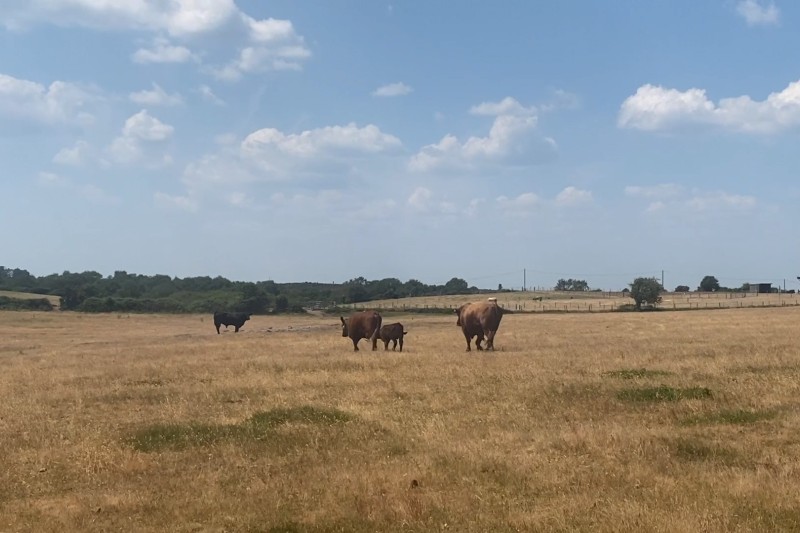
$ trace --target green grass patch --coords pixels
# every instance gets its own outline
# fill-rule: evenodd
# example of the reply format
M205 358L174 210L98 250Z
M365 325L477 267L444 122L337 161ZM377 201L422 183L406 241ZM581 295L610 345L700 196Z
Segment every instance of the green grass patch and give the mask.
M685 438L674 441L673 451L674 455L681 460L693 462L718 462L728 466L741 466L744 462L741 456L734 450L714 444L709 444L699 439L691 439Z
M671 375L671 372L660 370L649 370L645 368L638 369L623 369L612 371L603 372L602 376L622 379L627 380L648 378L661 377Z
M664 385L656 387L650 387L632 388L620 390L617 394L617 398L623 401L641 403L673 402L688 399L705 399L713 397L710 389L703 387L677 388Z
M682 421L682 425L721 424L743 425L752 424L757 422L774 418L777 414L773 411L754 411L738 409L739 410L727 410L689 418Z
M206 446L222 441L244 442L262 440L268 437L280 426L292 423L310 426L330 426L355 420L353 415L336 409L321 408L310 406L303 406L295 408L278 408L268 411L258 412L239 424L219 424L215 425L191 423L185 424L155 424L139 430L127 439L128 444L138 451L149 452L167 449L178 450L189 447Z

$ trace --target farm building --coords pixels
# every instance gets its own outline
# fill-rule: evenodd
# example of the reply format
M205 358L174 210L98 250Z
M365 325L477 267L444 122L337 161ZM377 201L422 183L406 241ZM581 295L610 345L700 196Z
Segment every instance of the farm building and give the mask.
M751 283L749 286L749 292L758 294L765 293L772 293L772 283Z

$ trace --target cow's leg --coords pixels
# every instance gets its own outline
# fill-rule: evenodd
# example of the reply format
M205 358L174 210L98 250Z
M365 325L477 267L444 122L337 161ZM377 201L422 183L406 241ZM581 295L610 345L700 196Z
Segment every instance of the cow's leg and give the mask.
M235 325L235 333L238 333L240 328L240 326L239 325Z
M357 345L359 339L352 339L354 347L354 351L359 351L359 349Z
M220 324L215 324L216 330L217 333L220 334Z
M372 350L375 351L377 350L377 346L378 334L377 330L376 330L372 337L372 342L373 346Z
M385 351L389 350L388 349L389 340L388 339L383 341L385 346Z
M471 351L471 335L464 333L465 339L466 339L467 347L466 351L469 352Z
M397 338L392 340L393 344L393 351L396 351L397 346L398 342Z
M484 339L484 337L482 333L481 333L477 335L476 344L477 350L482 351L483 351L483 346L482 348L481 343Z
M403 336L401 335L399 339L399 344L400 352L404 351L403 350Z
M494 351L494 347L493 343L496 331L489 330L487 333L487 337L486 348L488 350Z

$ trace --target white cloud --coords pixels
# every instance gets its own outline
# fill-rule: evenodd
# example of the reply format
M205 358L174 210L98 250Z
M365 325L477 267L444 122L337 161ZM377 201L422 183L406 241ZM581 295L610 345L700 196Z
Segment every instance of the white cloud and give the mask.
M226 152L219 154L206 155L191 163L185 168L181 181L186 186L189 196L199 203L199 198L205 193L219 191L221 187L235 186L240 187L255 182L259 179L268 179L260 174L256 174L250 171L247 164L233 154Z
M575 109L581 106L581 102L579 96L562 89L555 89L552 96L548 102L540 106L539 109L544 112L550 112L562 109Z
M399 148L403 145L395 136L381 132L377 126L371 124L363 127L351 123L344 126L332 126L304 131L299 134L285 134L277 129L265 128L248 135L242 143L242 149L245 154L259 158L271 153L278 153L301 159L326 155L387 152Z
M496 116L487 136L483 137L472 136L462 143L457 137L451 134L445 135L438 143L425 146L409 160L409 169L416 172L428 172L436 170L451 170L469 171L500 166L527 165L549 160L554 157L557 147L553 139L543 137L536 131L537 119L535 108L522 106L515 99L508 97L499 102L486 102L470 108L470 113L483 116Z
M431 213L451 215L457 213L457 208L452 202L444 200L437 199L432 191L425 187L417 187L412 193L407 200L407 204L415 211L419 213Z
M773 2L761 2L757 0L742 0L737 3L736 9L737 13L743 18L749 26L768 25L774 25L778 24L780 16L780 11Z
M243 207L248 205L251 203L250 199L246 194L242 192L236 191L237 192L228 193L226 196L226 200L230 205L238 207Z
M186 47L173 45L166 39L158 37L154 39L150 49L142 48L137 50L131 55L131 59L136 63L142 64L157 63L182 63L197 59L195 55Z
M79 139L72 148L63 148L54 156L53 161L58 164L72 166L79 166L85 163L90 151L90 145L85 141Z
M121 202L119 198L107 192L101 188L95 185L89 184L90 185L85 185L77 189L78 194L85 199L92 203L100 205L117 205Z
M152 83L152 90L146 90L130 93L129 97L131 101L143 106L173 106L183 104L183 99L180 94L176 93L170 94L166 93L157 83Z
M781 132L800 125L800 81L795 81L779 92L771 93L764 101L754 101L748 96L721 99L717 104L708 99L704 90L693 88L684 92L651 85L644 85L622 103L618 119L618 125L623 128L630 128L648 131L665 130L694 125L701 125L741 132L760 134L771 134Z
M224 106L225 102L215 94L211 88L206 85L202 85L196 90L206 102L212 103L216 105Z
M679 195L683 192L683 187L677 184L671 183L665 183L652 186L626 186L624 190L626 196L654 199L666 199L675 197Z
M206 70L218 79L231 82L240 80L245 74L258 73L269 71L302 70L302 62L310 57L312 53L303 45L301 37L295 36L284 44L248 46L241 49L238 58L232 61L223 67L211 67Z
M59 190L62 194L65 192L76 195L94 204L101 205L116 205L122 202L120 198L93 184L79 185L64 177L55 173L42 171L38 174L37 181L40 186L50 189Z
M123 128L123 136L135 138L146 141L161 141L165 140L171 136L174 130L172 126L165 124L156 118L151 116L145 109L140 111L127 119Z
M270 18L262 20L257 20L244 14L242 18L250 32L251 40L258 43L271 43L284 41L293 39L295 35L293 24L287 20L281 20Z
M217 29L232 19L239 12L233 0L171 0L167 2L146 0L111 1L107 0L72 0L64 1L42 0L6 0L0 8L0 19L5 27L13 29L20 29L42 22L68 27L73 26L85 27L102 30L147 30L157 32L165 31L174 36L183 36L203 33Z
M190 212L197 212L199 209L199 205L196 200L188 196L172 195L160 192L156 192L154 195L154 203L159 207L171 210L178 210Z
M532 213L540 207L541 201L537 195L531 192L526 192L514 198L509 198L505 196L501 196L496 199L496 203L500 210L512 216L526 216Z
M409 197L407 203L413 208L418 211L425 211L429 209L432 196L433 196L432 191L424 187L417 187Z
M81 27L104 31L126 30L151 33L156 35L151 46L137 49L130 58L137 63L180 63L192 60L199 61L199 57L185 46L172 43L172 40L186 40L213 32L225 35L225 39L202 41L210 46L223 42L237 49L237 57L222 66L206 66L206 71L221 79L234 81L249 73L256 73L272 70L301 70L303 62L312 54L305 45L303 37L297 34L291 21L272 19L257 20L240 10L233 0L132 0L121 1L100 0L4 0L0 5L0 25L17 31L41 23L69 27ZM164 33L169 36L170 40L163 38Z
M494 116L506 115L521 116L536 116L536 107L526 107L521 104L515 99L511 97L507 97L499 102L485 102L475 106L470 109L470 113L475 115Z
M175 130L172 126L164 123L149 114L145 109L128 118L123 127L121 135L114 140L109 148L109 152L116 161L127 163L136 161L142 158L148 144L160 143L170 138ZM161 158L160 163L168 162L168 159Z
M754 196L732 194L724 192L710 192L706 193L697 193L693 197L686 201L685 205L691 210L697 212L703 212L725 210L745 211L750 210L756 206L757 202Z
M570 207L584 205L590 203L592 203L593 199L592 193L589 191L578 189L573 186L568 186L557 195L555 199L555 205L562 207Z
M647 187L631 186L625 188L625 195L636 198L640 198L649 202L643 211L649 214L658 214L664 216L674 215L680 216L706 214L743 213L752 211L758 204L757 200L754 196L737 194L721 191L707 191L696 189L689 191L677 184L661 184Z
M51 124L63 123L68 124L90 125L94 119L89 110L93 103L100 101L101 97L96 89L62 81L56 81L47 86L31 81L16 78L0 73L0 116Z
M68 187L72 184L69 181L69 180L58 174L50 172L43 172L38 173L37 180L39 184L45 187L57 187L61 188Z
M413 90L408 84L400 82L385 85L378 88L372 92L372 96L383 97L391 97L402 96L410 94Z

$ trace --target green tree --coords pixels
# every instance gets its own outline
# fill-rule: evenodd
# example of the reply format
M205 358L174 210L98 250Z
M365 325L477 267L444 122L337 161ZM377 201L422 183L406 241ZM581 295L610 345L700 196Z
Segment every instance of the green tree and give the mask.
M711 292L719 290L720 286L719 282L716 277L708 275L701 280L698 290L702 292Z
M571 279L565 280L563 278L559 280L553 290L560 291L576 291L581 292L590 290L588 283L584 280Z
M445 294L451 295L460 294L469 294L469 288L468 284L465 280L458 278L453 277L444 286L444 290Z
M254 283L244 283L241 288L241 300L237 307L239 311L253 314L257 314L266 312L269 305L269 298L266 292L260 287Z
M275 312L282 313L286 312L289 308L289 302L286 296L282 294L277 296L276 301L275 308Z
M676 287L674 292L688 292L690 291L690 287L685 285L680 285Z
M404 285L404 290L407 295L412 297L415 296L421 296L425 294L427 287L426 285L418 280L414 279L409 279Z
M661 302L661 298L660 294L663 288L657 278L652 278L638 277L630 285L631 290L629 296L634 299L636 309L641 310L642 304L647 304L654 305Z

